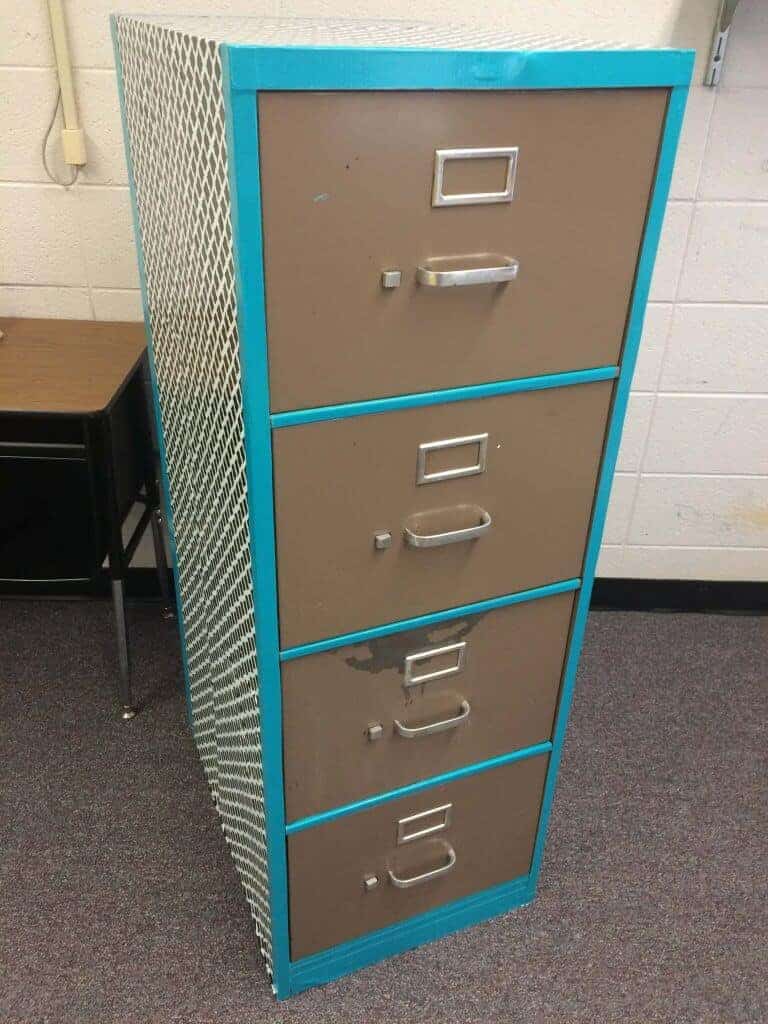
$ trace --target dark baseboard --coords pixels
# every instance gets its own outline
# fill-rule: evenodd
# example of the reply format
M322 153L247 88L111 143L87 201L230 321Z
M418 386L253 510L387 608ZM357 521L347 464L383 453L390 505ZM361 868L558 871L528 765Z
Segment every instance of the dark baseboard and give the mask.
M665 611L733 614L768 614L768 582L660 580L610 578L597 578L594 583L591 605L592 610L633 611ZM0 581L0 597L79 599L110 596L110 581L105 571L94 584L62 583L9 583ZM131 568L126 576L126 594L130 600L160 600L157 572L151 568ZM173 583L171 578L170 587L173 594Z
M690 612L732 614L768 614L768 582L738 581L659 580L612 578L596 578L593 589L591 604L593 610L681 612Z

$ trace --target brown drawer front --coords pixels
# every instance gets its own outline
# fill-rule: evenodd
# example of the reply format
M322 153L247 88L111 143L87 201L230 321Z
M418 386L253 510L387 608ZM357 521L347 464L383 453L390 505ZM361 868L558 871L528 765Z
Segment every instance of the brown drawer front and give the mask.
M258 100L260 131L270 381L272 410L280 411L605 365L618 361L667 100L667 89L610 90L513 93L261 93ZM509 202L434 206L433 199L438 150L490 149L518 148L513 197ZM471 265L486 253L519 261L518 278L506 283L442 287L417 282L417 268L437 259L456 258L454 266ZM506 158L448 159L443 190L450 196L503 191L508 179ZM401 272L399 287L383 288L381 274L389 269Z
M302 957L529 873L548 759L541 755L454 781L288 836L291 954L293 960ZM434 872L429 878L409 884L414 878Z
M579 576L612 389L610 381L280 428L273 435L281 644L284 648ZM484 459L478 443L430 448L423 459L423 475L431 478L485 463L483 471L417 483L425 445L487 435ZM415 547L424 537L480 528L478 538L430 547ZM390 547L376 550L375 535L391 533Z
M282 666L286 810L288 822L550 739L573 603L573 593L566 593L397 634L286 662Z

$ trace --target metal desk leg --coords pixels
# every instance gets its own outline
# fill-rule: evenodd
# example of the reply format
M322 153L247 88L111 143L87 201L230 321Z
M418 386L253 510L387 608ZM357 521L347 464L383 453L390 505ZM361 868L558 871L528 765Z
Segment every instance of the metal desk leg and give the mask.
M168 582L168 568L162 527L163 515L157 505L152 505L151 524L155 559L162 601L162 617L169 620L174 617L174 609Z
M130 659L127 623L125 611L124 590L124 584L122 579L113 578L111 582L112 594L115 616L119 666L118 691L122 708L121 715L122 719L127 721L133 718L137 713L138 709L133 700Z
M117 686L122 718L126 722L136 716L139 709L133 698L132 680L125 606L124 581L127 567L132 553L127 553L122 536L122 519L119 505L116 475L116 457L112 418L113 412L109 409L94 425L94 437L100 457L100 472L103 483L103 506L106 519L108 562L115 616L118 662L119 668ZM130 545L134 548L139 536L131 540Z
M168 578L169 574L163 532L164 515L161 502L161 490L158 483L157 467L154 451L154 439L148 402L145 400L140 403L144 436L144 479L146 496L151 513L151 523L155 560L162 601L162 618L171 619L175 617L175 603L170 591Z

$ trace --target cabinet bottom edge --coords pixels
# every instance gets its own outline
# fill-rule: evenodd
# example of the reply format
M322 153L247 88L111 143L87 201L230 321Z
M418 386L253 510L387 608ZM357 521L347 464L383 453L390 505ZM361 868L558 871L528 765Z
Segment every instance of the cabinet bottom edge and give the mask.
M288 975L288 991L278 992L278 998L285 998L315 986L322 985L391 956L407 951L531 902L535 894L535 881L532 875L525 875L361 937L290 963Z

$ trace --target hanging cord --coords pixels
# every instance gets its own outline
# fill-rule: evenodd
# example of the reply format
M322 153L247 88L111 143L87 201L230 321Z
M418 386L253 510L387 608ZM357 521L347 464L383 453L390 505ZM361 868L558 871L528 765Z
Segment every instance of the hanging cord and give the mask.
M68 188L74 185L78 177L79 171L79 167L75 167L71 180L67 182L60 181L51 171L47 159L47 150L50 136L54 126L61 102L61 88L57 88L57 95L50 119L43 138L41 155L44 168L49 179L54 183L63 187Z

